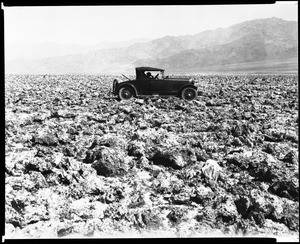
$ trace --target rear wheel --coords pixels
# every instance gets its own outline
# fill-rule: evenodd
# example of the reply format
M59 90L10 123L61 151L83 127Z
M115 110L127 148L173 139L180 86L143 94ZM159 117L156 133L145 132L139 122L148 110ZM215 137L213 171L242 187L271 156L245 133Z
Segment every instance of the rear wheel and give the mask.
M123 87L119 90L118 97L119 95L119 99L123 100L127 100L131 99L134 95L134 90L132 88L128 87Z
M195 99L197 95L197 91L193 88L192 87L188 87L183 89L181 94L181 98L187 101L191 101Z

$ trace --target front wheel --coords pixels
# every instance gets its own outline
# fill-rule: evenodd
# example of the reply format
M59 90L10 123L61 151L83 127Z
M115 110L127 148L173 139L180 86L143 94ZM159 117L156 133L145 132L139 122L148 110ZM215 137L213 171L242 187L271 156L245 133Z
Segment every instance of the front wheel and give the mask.
M123 100L127 100L131 99L134 95L134 92L132 88L128 87L124 87L120 89L118 94L119 98L119 99Z
M189 87L185 88L184 88L181 94L181 98L187 101L191 101L195 99L197 95L197 91L193 88Z

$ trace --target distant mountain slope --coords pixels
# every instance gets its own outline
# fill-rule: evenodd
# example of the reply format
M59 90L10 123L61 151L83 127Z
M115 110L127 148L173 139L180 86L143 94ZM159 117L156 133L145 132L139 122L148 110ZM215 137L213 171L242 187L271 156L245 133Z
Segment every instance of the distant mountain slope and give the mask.
M186 72L184 71L196 72L204 69L202 67L218 67L235 64L237 68L239 63L243 63L244 67L245 63L275 60L273 63L286 62L286 60L295 60L298 56L298 23L294 21L287 21L277 18L268 18L248 21L225 28L221 28L214 30L208 30L195 35L175 36L169 36L142 43L136 43L130 46L125 47L96 50L84 54L55 57L33 61L21 60L17 60L6 62L6 73L99 73L134 72L133 68L136 66L151 66L164 68L169 72ZM289 61L289 70L292 67Z
M211 31L206 31L193 36L183 37L179 37L182 45L185 45L185 50L164 58L159 58L139 60L134 65L150 65L162 67L171 70L196 70L202 67L250 62L279 59L287 59L297 57L298 53L298 26L297 22L290 21L286 21L276 18L264 19L249 21L226 28L219 29Z
M218 65L234 64L250 62L295 58L297 57L297 47L292 45L288 46L279 45L276 43L266 43L258 39L250 41L246 38L242 38L233 42L221 45L216 45L216 46L198 49L191 49L180 52L166 58L158 59L154 59L140 60L135 63L138 66L147 64L153 66L163 67L171 71L179 70L179 71L200 69L202 67L206 67Z
M145 38L140 38L138 39L134 39L126 41L118 42L114 42L104 41L96 44L90 45L66 44L60 44L52 42L45 42L36 44L32 43L25 43L5 44L5 56L6 60L23 59L39 59L51 57L69 55L73 55L85 53L96 50L103 49L114 48L127 47L140 42L146 42L152 40Z

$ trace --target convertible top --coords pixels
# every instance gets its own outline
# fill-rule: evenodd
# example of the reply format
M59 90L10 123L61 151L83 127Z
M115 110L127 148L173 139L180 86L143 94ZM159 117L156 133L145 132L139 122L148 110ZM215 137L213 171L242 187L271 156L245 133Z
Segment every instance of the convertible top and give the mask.
M164 71L164 69L155 68L151 67L136 67L136 71Z
M145 76L144 71L159 71L164 72L164 69L155 68L151 67L136 67L136 79L144 79L146 78L146 74Z

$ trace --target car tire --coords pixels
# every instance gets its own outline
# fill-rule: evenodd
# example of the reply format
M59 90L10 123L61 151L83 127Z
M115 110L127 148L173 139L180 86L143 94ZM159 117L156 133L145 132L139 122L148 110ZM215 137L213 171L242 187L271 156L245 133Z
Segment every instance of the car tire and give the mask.
M118 84L118 80L116 79L114 79L113 82L113 93L114 93L116 89Z
M191 87L186 87L188 88L184 88L181 93L181 98L187 101L191 101L195 99L197 97L197 93L196 89L195 89Z
M129 100L135 95L134 91L131 87L125 86L127 87L123 87L119 90L118 95L119 99L122 100Z

